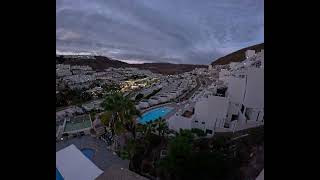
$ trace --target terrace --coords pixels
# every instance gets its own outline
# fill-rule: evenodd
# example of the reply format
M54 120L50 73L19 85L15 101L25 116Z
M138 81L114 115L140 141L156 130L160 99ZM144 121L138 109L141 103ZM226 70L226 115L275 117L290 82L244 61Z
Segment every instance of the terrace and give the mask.
M66 140L60 141L56 143L56 152L60 150L73 144L80 150L88 148L94 150L94 154L91 160L96 166L102 170L105 170L112 166L117 165L124 168L128 168L129 166L129 161L127 160L123 160L113 153L112 151L108 150L108 148L107 144L103 141L94 137L88 136L81 136L83 137L71 138L70 138Z
M65 127L64 130L65 133L75 133L77 132L89 130L92 126L92 122L90 116L91 115L86 114L84 115L73 117L66 121Z
M189 118L193 116L194 112L187 110L181 115L184 117L185 117Z

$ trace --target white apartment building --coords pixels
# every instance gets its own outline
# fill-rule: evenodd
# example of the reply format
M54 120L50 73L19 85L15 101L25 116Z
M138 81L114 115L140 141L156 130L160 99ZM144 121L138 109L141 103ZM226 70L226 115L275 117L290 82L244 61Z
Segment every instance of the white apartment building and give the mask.
M219 73L219 80L224 81L228 82L227 81L228 77L229 77L230 73L227 69L221 69Z
M229 99L229 107L228 114L225 127L230 128L234 131L248 128L258 126L264 124L264 69L261 63L259 67L253 64L256 62L262 62L264 61L263 51L257 54L256 54L242 63L243 67L236 70L231 70L231 76L227 79L228 88L225 96ZM248 64L251 60L253 63Z
M81 70L86 71L90 71L93 69L89 66L82 66L74 65L76 66L71 66L71 70Z
M230 69L234 69L238 64L241 64L238 62L233 62L229 63L229 65Z
M179 132L180 129L191 129L192 127L192 121L194 118L194 116L190 117L185 117L178 114L176 114L172 116L167 120L169 129Z
M195 106L195 118L192 127L204 130L207 134L212 134L213 136L216 127L223 127L225 122L229 106L229 103L227 97L211 96L207 97L209 98L205 98L197 102Z
M56 66L56 75L59 77L68 76L72 75L72 72L70 70L70 65L58 64Z
M263 51L262 51L247 59L245 62L232 64L229 71L223 69L218 81L211 86L199 93L194 95L191 100L195 103L195 112L193 116L187 118L177 115L170 117L169 127L176 129L183 128L189 129L190 128L196 128L204 130L209 135L214 135L215 132L232 132L254 127L259 126L264 124L264 69L262 64L264 60ZM221 93L224 85L227 85L227 89L225 93Z
M245 53L246 58L249 58L255 55L255 50L247 50Z
M153 92L153 90L160 89L161 87L161 90L156 94L150 98L147 102L142 100L139 104L139 108L143 109L144 108L156 105L160 103L164 103L176 98L185 93L192 87L196 86L191 79L192 78L186 78L182 79L178 78L169 78L158 84L143 90L139 93L146 95L145 96Z
M264 69L262 68L249 68L247 71L246 77L245 94L244 92L241 110L241 114L246 116L245 120L252 121L261 121L263 120L264 98Z

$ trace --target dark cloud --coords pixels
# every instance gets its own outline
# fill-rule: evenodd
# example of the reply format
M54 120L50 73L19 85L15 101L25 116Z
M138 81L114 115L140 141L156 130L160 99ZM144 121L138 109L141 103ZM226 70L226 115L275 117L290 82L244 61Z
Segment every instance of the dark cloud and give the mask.
M103 0L75 0L71 1L67 0L56 0L56 17L57 15L56 32L57 50L61 51L76 52L91 52L115 58L147 62L168 62L202 64L208 64L213 60L235 50L264 41L264 7L263 0L174 0L134 0Z

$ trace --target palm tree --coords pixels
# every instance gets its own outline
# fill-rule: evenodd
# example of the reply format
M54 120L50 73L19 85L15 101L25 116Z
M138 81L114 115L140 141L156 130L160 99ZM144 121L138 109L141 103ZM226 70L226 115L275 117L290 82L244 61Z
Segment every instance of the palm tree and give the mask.
M135 154L137 149L137 145L138 145L136 141L133 139L129 139L125 147L120 153L120 157L124 158L122 159L127 159L131 160Z
M141 117L141 114L139 110L137 110L133 102L126 98L124 113L124 117L123 115L125 121L125 125L126 129L132 133L134 139L136 139L136 126L137 122L136 121L136 117Z
M169 130L168 126L164 118L163 120L162 117L160 117L155 121L156 123L156 130L158 131L158 135L162 137L164 137L165 133L166 135Z
M115 134L119 134L124 131L124 127L119 125L117 125L120 123L116 122L117 123L119 123L117 124L113 125L111 124L112 120L113 113L109 111L108 111L104 113L99 116L99 118L102 123L103 124L108 127L110 127L111 131L115 132L114 133L113 135ZM112 127L114 128L111 128Z
M102 104L105 110L111 112L111 116L110 120L109 125L111 129L112 135L115 135L116 131L119 130L121 131L123 128L132 133L134 140L136 137L136 123L135 118L136 116L140 116L140 112L136 109L134 104L131 100L126 97L125 97L119 92L113 92L108 96L106 97Z
M150 121L145 124L139 125L139 129L142 135L142 139L144 150L144 154L147 154L149 148L151 144L152 138L152 133L153 135L156 131L156 124L153 122Z
M140 132L143 138L146 139L149 137L150 137L151 134L156 132L156 124L150 121L148 122L145 123L147 124L139 124L137 127L137 131Z

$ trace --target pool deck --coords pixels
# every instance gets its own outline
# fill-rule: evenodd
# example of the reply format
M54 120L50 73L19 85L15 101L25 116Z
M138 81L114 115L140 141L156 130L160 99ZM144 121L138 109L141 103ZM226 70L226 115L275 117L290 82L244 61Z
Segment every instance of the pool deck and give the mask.
M179 108L179 105L176 104L178 103L172 102L168 103L158 105L145 109L142 111L141 110L141 114L143 114L154 109L160 108L163 107L168 107L173 109L161 118L166 119L170 117L176 113ZM137 117L136 121L138 122L139 117L138 119Z
M183 102L182 102L178 104L179 103L173 102L167 103L155 106L142 110L141 113L143 114L154 109L156 109L162 107L168 107L173 108L173 110L169 112L169 113L162 117L163 119L167 119L171 117L173 115L179 110L184 108L185 104L194 104L192 103L188 100L187 100Z
M129 168L129 161L127 160L123 160L116 155L114 155L112 151L108 150L107 147L106 143L99 139L97 139L88 135L87 136L77 137L62 141L56 143L56 152L72 144L73 144L80 150L84 148L90 148L95 150L92 161L97 166L103 171L112 166L112 165L116 165L120 166L124 168Z
M187 93L186 97L182 98L183 100L184 101L180 101L179 104L175 102L170 102L158 105L153 106L145 109L141 110L141 114L142 114L148 111L161 107L171 107L174 109L161 118L166 119L167 119L176 113L176 112L184 107L185 103L192 104L190 100L189 100L192 95L201 87L201 84L199 78L196 79L197 85L192 91Z

